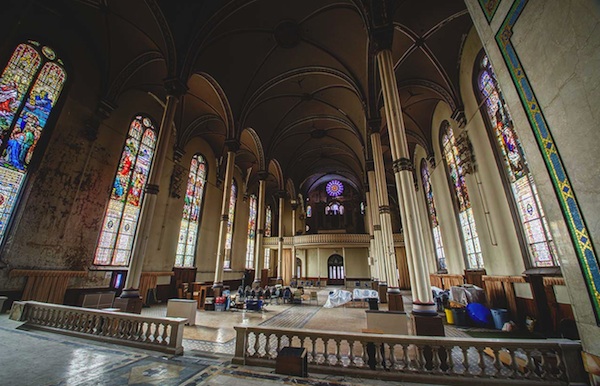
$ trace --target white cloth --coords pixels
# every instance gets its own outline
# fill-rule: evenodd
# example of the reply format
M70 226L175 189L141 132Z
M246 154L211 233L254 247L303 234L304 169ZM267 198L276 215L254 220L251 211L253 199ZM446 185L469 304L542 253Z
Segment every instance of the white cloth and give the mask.
M336 290L329 294L326 302L323 307L326 308L331 308L340 306L349 302L352 300L352 295L349 291L341 290Z

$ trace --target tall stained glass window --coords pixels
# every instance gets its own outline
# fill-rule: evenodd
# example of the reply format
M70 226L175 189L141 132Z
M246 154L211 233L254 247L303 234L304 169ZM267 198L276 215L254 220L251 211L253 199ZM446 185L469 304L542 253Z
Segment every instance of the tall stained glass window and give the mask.
M129 263L140 213L145 187L153 159L157 135L156 129L149 118L139 115L131 122L128 134L117 170L96 251L94 261L94 265L127 266Z
M231 188L231 192L230 197L228 218L227 225L227 229L225 249L224 268L227 269L231 268L231 253L232 249L233 229L235 211L235 207L237 198L237 185L234 179Z
M254 268L254 256L256 236L256 230L257 208L257 198L255 195L251 195L249 201L249 212L248 229L248 233L246 255L246 268Z
M481 69L478 81L480 95L485 101L484 107L488 120L493 130L496 144L505 168L524 232L532 264L536 267L554 266L558 264L556 250L552 237L537 191L533 178L529 170L520 142L514 129L512 120L504 102L503 96L497 83L495 75L488 59L485 55L480 63Z
M19 196L35 149L49 116L59 97L66 79L66 73L61 60L50 47L44 46L34 40L17 46L0 78L0 243L4 238L5 233Z
M462 166L453 131L451 126L447 124L443 131L442 143L444 156L453 187L454 196L458 205L460 226L467 255L467 264L469 269L474 269L483 268L483 261L482 254L470 201Z
M267 237L271 237L272 235L272 211L270 206L267 206L266 210L265 223L265 229L264 236Z
M197 154L192 157L189 174L180 229L175 262L175 267L190 267L194 266L195 252L197 242L199 223L199 218L206 179L206 161L202 155Z
M446 260L442 240L433 193L432 189L430 173L428 167L427 162L423 159L421 163L421 172L423 188L427 204L430 224L432 231L439 270L446 270Z

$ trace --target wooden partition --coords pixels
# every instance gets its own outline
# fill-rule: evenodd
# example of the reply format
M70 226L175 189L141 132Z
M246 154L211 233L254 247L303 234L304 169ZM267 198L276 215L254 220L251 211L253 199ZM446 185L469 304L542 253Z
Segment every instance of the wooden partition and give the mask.
M515 318L519 315L516 295L513 283L525 283L526 281L524 277L520 276L486 276L488 275L482 277L488 303L491 308L505 308L509 310L513 318Z
M174 276L174 272L170 271L165 272L142 272L140 280L139 291L142 298L142 303L147 305L148 290L152 289L156 289L157 285L157 280L159 276Z
M469 270L464 270L464 276L466 285L467 284L472 284L481 288L483 288L483 278L486 274L486 270L484 269L473 269Z
M560 322L564 319L574 320L574 316L571 305L558 303L553 286L564 286L565 284L564 278L560 277L543 277L543 284L551 316L551 324L553 331L560 331Z
M464 284L464 279L463 275L457 274L430 274L431 285L445 290L449 289L453 286L459 286Z
M63 271L41 270L24 270L16 269L11 271L9 275L11 278L16 277L27 277L27 281L22 296L22 301L31 300L49 303L63 304L66 290L69 283L70 278L75 277L83 277L87 276L87 271Z

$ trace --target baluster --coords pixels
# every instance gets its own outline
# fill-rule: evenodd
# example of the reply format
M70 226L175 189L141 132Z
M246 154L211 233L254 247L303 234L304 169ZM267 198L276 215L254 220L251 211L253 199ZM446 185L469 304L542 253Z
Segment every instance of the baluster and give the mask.
M468 355L468 348L466 347L460 347L461 351L463 355L463 362L464 370L464 374L470 374L470 365Z
M389 364L389 369L395 369L397 364L397 360L395 350L395 344L391 343L392 344L388 344L389 350L388 358L390 363Z
M162 344L164 345L168 345L170 333L169 335L169 325L163 323L162 326L163 331L162 338Z
M480 375L486 375L486 370L485 357L484 348L482 347L476 347L477 351L479 355L479 361Z
M355 342L354 340L350 340L348 341L349 347L349 356L348 354L349 363L348 367L355 367L356 363L355 365L354 348Z
M456 372L454 368L454 355L452 355L455 346L451 346L449 347L448 348L448 369L447 371L452 374L456 374Z
M266 358L270 358L270 343L271 335L269 334L270 335L265 335L266 340L265 341L265 356Z
M281 344L282 340L282 336L280 335L275 335L276 342L277 342L276 350L277 354L281 349L282 348Z
M254 356L256 357L260 357L259 353L260 335L261 334L253 333L254 339ZM249 355L249 352L248 353Z
M312 347L311 357L311 362L316 364L317 363L316 356L316 342L318 338L310 337L310 339Z
M368 365L368 357L367 344L369 344L364 341L361 341L362 353L362 367L367 367Z
M525 354L527 363L526 367L527 369L526 378L530 379L532 378L536 378L537 376L536 372L535 359L533 355L533 350L523 350Z
M501 348L492 348L494 355L494 365L495 371L494 376L497 376L501 375L502 363L500 359L500 352Z
M153 323L151 322L146 322L146 333L145 335L146 337L144 341L149 343L153 343L153 336L152 329Z
M410 345L407 344L406 346L404 345L402 345L403 355L403 359L404 363L403 370L409 370L410 368L410 361L411 361L410 357L410 353L409 348L410 350Z
M520 378L521 376L518 365L517 360L516 362L515 352L514 348L511 348L510 350L509 348L511 360L512 376L516 378Z
M341 360L342 359L341 350L340 345L341 347L341 339L337 339L335 340L336 346L336 360L335 365L338 366L343 366L343 364Z

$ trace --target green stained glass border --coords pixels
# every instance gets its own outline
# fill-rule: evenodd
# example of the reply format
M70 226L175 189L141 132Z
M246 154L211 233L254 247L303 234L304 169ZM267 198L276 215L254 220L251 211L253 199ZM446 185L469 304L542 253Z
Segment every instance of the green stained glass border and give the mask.
M512 29L529 0L516 0L513 4L504 21L495 36L496 40L512 78L536 138L539 147L552 180L555 192L559 200L564 217L569 228L571 238L576 250L578 259L593 307L597 325L600 325L600 266L596 252L585 223L583 215L547 122L511 41Z
M479 3L484 13L489 24L493 18L501 2L501 0L479 0Z

